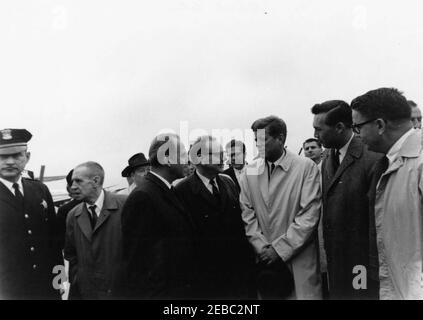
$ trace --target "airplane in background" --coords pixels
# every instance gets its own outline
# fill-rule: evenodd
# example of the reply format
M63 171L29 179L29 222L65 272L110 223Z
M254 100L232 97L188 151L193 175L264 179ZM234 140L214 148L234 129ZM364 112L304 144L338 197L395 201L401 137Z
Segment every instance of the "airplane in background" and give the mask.
M22 173L22 177L30 179L37 180L46 184L52 196L55 207L59 207L71 199L66 189L66 182L64 181L58 184L57 183L53 184L52 182L60 181L66 179L66 175L48 176L44 176L45 168L43 164L41 167L39 176L35 178L34 172L29 170L24 170ZM117 185L105 186L104 189L111 192L117 192L123 189L125 189L120 186Z

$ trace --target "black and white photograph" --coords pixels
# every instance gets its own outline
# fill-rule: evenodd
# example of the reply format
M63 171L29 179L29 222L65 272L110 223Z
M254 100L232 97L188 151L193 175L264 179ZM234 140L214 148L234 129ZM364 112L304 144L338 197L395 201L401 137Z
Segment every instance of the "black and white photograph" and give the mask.
M0 206L0 300L108 300L153 302L161 319L239 316L262 317L268 300L279 305L298 300L423 300L423 136L422 127L423 87L423 5L422 1L312 0L138 0L4 0L0 5Z

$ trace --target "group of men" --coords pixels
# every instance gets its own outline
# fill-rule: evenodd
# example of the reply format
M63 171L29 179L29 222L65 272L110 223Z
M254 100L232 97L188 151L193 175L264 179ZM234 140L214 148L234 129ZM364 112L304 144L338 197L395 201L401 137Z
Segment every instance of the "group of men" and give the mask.
M121 176L128 178L128 188L116 193L103 190L105 174L100 164L89 161L76 166L67 177L68 191L73 200L55 212L49 191L42 183L20 177L29 157L27 143L31 137L27 130L7 129L0 131L0 297L11 299L34 298L60 298L60 288L52 284L54 266L63 265L63 256L69 263L70 299L322 299L423 299L422 266L423 242L423 153L420 111L395 88L381 88L357 97L349 104L341 100L331 100L313 106L315 138L307 139L303 145L305 158L286 149L287 125L280 117L271 116L254 121L251 127L260 156L247 165L245 144L233 139L224 148L213 136L200 136L187 150L178 135L168 133L156 136L151 143L147 159L141 152L130 158ZM229 158L230 168L224 171L225 153Z

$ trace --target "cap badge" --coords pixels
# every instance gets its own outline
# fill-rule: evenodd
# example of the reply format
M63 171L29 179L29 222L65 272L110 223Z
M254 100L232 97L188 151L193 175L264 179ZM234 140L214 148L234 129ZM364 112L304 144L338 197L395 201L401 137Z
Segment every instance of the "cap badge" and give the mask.
M2 135L2 139L5 140L11 140L12 138L11 130L9 129L5 129L1 131Z

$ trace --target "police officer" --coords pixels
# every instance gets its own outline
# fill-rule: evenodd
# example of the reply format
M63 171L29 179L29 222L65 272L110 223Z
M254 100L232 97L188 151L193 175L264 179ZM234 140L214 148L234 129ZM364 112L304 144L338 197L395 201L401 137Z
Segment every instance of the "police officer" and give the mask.
M59 291L53 288L53 267L57 265L64 265L58 241L58 237L54 208L51 195L47 187L38 181L22 178L22 172L30 157L30 153L27 150L27 142L33 137L26 129L5 129L0 131L0 299L60 299Z

